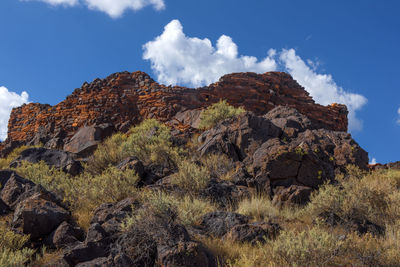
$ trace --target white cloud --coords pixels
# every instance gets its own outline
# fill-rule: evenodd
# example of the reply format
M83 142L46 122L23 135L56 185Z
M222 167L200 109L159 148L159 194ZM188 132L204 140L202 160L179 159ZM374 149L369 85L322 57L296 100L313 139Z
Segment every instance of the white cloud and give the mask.
M165 8L164 0L20 0L23 1L39 1L47 3L54 6L58 5L69 6L75 6L81 4L86 6L92 10L96 10L104 12L113 18L121 17L126 10L132 10L136 11L141 9L147 6L151 6L157 10L161 10Z
M156 10L160 10L165 8L164 0L84 0L84 2L88 7L89 9L98 10L106 13L113 18L117 18L121 16L127 10L135 10L133 11L139 10L147 6L153 6Z
M237 46L230 37L223 35L218 39L215 48L209 39L201 39L194 37L189 37L184 34L182 25L178 20L174 20L164 27L164 32L154 40L147 43L143 46L144 50L143 59L150 60L152 68L158 77L158 81L167 84L175 84L180 83L195 86L199 86L211 83L216 81L223 75L228 73L248 71L257 72L263 72L275 70L277 66L273 58L275 54L275 50L270 50L267 56L259 62L256 57L239 55Z
M20 0L23 1L38 1L42 2L55 6L59 5L68 6L73 6L77 5L79 0Z
M7 129L9 117L11 112L12 108L17 107L23 104L28 102L29 97L27 92L22 92L21 95L18 94L14 92L10 92L6 87L0 86L0 140L4 140L7 136Z
M193 86L207 85L216 81L223 75L234 72L253 72L262 73L279 69L290 73L310 94L317 103L324 105L339 103L347 105L349 112L349 130L358 130L362 129L362 122L355 114L367 103L367 99L361 95L348 92L336 84L331 75L317 73L319 63L308 60L307 63L297 55L294 49L284 50L278 53L274 49L270 49L266 57L260 61L256 57L239 55L237 46L229 36L222 35L214 46L208 38L202 39L194 37L189 37L184 34L182 25L177 19L166 25L162 34L143 46L144 51L143 58L151 62L151 66L156 75L159 82L167 84L178 84Z
M378 164L377 163L376 158L372 158L372 160L368 163L372 165Z
M347 92L341 87L336 84L331 75L327 74L319 74L317 73L297 55L294 49L290 49L288 50L283 50L280 55L280 59L283 63L285 68L293 77L300 84L307 90L316 102L323 105L327 105L335 102L338 103L344 104L348 107L349 113L349 130L360 130L362 127L362 121L356 117L356 111L362 108L367 103L367 99L361 95Z
M398 117L397 123L400 124L400 107L397 111Z

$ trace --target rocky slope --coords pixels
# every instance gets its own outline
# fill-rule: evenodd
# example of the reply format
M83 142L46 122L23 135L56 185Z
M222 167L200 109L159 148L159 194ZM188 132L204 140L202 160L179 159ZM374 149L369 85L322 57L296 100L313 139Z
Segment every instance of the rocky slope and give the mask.
M55 106L33 103L13 109L8 126L8 139L0 146L0 150L5 154L18 145L25 144L43 144L48 148L62 148L82 126L100 126L108 129L106 136L114 130L126 131L130 126L136 124L146 118L155 118L169 124L180 131L197 126L200 109L208 106L222 99L226 99L228 103L236 107L243 106L246 110L262 115L279 105L289 106L297 109L301 113L308 116L318 127L330 130L347 131L347 108L343 105L334 104L327 106L323 106L316 104L305 90L287 73L271 72L259 75L254 73L241 73L225 75L216 83L195 90L187 88L166 86L158 84L145 73L141 72L123 72L110 75L104 79L97 79L90 83L85 83L63 101Z
M43 143L45 147L26 149L6 164L12 170L0 170L0 217L14 233L30 235L26 247L37 249L46 246L52 257L46 260L45 266L220 266L221 255L208 242L213 239L223 243L251 245L255 249L261 245L273 242L294 223L305 228L304 221L284 218L281 208L300 208L310 202L310 196L325 183L338 187L336 193L343 189L338 174L350 180L351 175L347 165L355 165L360 173L368 170L368 155L347 132L347 108L342 105L322 106L314 103L303 88L285 73L268 73L261 75L246 73L226 75L217 83L196 90L179 87L167 87L157 84L142 72L114 74L103 80L84 85L65 100L56 106L29 104L13 110L9 125L9 138L2 144L3 154L18 145ZM106 153L119 154L115 162L102 161L104 169L97 173L90 169L97 156L87 158L106 137L117 131L124 131L147 118L155 118L171 126L172 135L159 133L160 128L171 129L159 123L137 133L140 137L141 153L123 153L131 146L136 148L139 143L130 143L122 138ZM381 237L385 235L386 223L372 219L356 209L348 214L340 213L341 203L323 212L314 214L310 221L321 220L332 227L341 226L340 231L362 235L366 233ZM224 98L233 106L242 106L247 110L239 115L220 121L207 130L197 129L202 109ZM275 215L267 219L238 208L241 204L258 198L263 203L255 208L274 210ZM176 158L159 162L151 158L138 156L161 148L153 145L160 138L167 138L159 152L166 158L174 150ZM47 173L41 163L60 170L60 174ZM198 132L197 140L181 138L194 131ZM80 212L87 215L86 225L78 220ZM399 168L399 163L380 166L393 169ZM84 199L96 200L96 205L89 205ZM135 177L134 183L119 172ZM334 239L346 240L347 234ZM188 180L176 180L179 175ZM82 165L82 158L89 161ZM335 194L330 200L339 198Z

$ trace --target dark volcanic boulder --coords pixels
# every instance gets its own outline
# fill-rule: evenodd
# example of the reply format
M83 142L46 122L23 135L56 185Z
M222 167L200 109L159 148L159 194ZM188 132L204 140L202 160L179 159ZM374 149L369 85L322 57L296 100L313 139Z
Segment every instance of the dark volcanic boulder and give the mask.
M263 143L272 138L281 137L282 131L267 119L256 115L250 112L246 112L234 118L230 119L220 123L216 126L204 132L199 136L199 140L202 144L198 149L202 155L214 153L224 153L234 160L242 160L248 156L253 154L256 149Z
M267 141L254 153L253 160L253 169L256 180L263 181L269 181L272 188L279 186L302 185L315 188L326 180L333 180L337 172L345 172L345 168L348 164L352 164L366 170L368 159L368 154L351 138L350 134L342 132L334 132L323 129L318 130L307 130L301 133L295 138L287 141L275 138Z
M0 199L0 216L4 215L9 213L10 211L9 207Z
M303 205L307 203L313 190L312 188L303 186L296 185L292 185L289 187L277 187L274 191L274 197L272 201L272 204L278 206L278 207L294 205Z
M102 124L98 125L81 127L75 134L69 141L69 142L64 145L64 150L76 154L80 157L86 157L92 154L96 149L98 144L107 137L111 136L114 131L114 126L111 124Z
M322 212L318 217L322 219L327 225L331 226L342 225L347 231L352 232L356 232L361 235L368 233L377 236L381 236L385 234L385 228L370 221L369 220L351 217L346 218L342 218L335 214L331 212Z
M33 191L35 184L32 182L21 177L12 171L0 171L0 185L1 183L0 192L0 198L10 209L14 210L15 206L21 201L25 198L30 196Z
M259 242L264 243L268 239L273 239L279 234L280 228L279 224L267 223L253 223L251 224L243 224L234 226L225 236L225 238L229 239L236 242L248 242L254 245Z
M38 162L43 161L48 165L62 170L63 171L72 175L78 175L82 170L82 166L79 161L75 160L76 156L75 154L70 153L62 151L54 150L43 148L30 148L25 150L15 159L13 161L10 165L11 169L12 168L18 167L22 161L26 161L32 163L40 163Z
M269 120L275 125L282 130L284 134L288 137L297 137L298 133L303 132L307 129L315 129L324 128L324 126L314 122L314 123L304 115L299 112L295 109L287 106L278 106L267 113L264 117Z
M70 213L66 210L55 203L47 200L45 195L38 193L17 204L12 223L12 227L21 229L24 234L29 234L31 239L35 240L36 239L42 238L49 234L59 226L62 222L70 219Z
M205 231L209 234L217 237L221 237L227 233L232 228L237 225L245 224L249 221L248 217L243 215L231 212L219 211L215 211L217 212L213 212L205 214L202 219L201 225Z
M58 249L60 249L71 245L72 244L80 242L78 241L83 241L84 237L84 231L78 227L72 225L66 222L62 222L58 227L47 239L46 242L48 246Z
M123 221L126 217L132 213L132 208L138 205L138 203L135 199L131 198L127 198L117 203L105 203L101 205L94 211L93 216L90 222L92 225L96 223L100 225L105 229L107 233L112 234L120 230L120 226Z

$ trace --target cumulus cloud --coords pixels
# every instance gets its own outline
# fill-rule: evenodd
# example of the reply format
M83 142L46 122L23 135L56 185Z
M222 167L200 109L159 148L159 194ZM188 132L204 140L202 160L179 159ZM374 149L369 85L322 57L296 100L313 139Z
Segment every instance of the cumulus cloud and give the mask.
M367 99L363 96L358 94L346 92L344 89L336 84L331 75L327 74L318 74L310 65L305 63L296 53L294 49L287 50L283 50L280 54L280 59L284 65L285 69L292 75L294 79L306 89L317 103L324 105L330 104L334 102L344 104L349 108L349 126L350 130L360 130L362 127L362 121L356 117L356 111L360 110L367 102Z
M0 86L0 140L4 140L7 136L7 129L9 117L11 112L12 108L17 107L23 104L28 102L29 97L27 92L22 92L20 95L14 92L9 91L6 87Z
M164 29L162 34L143 46L144 51L143 58L151 62L151 66L156 75L159 82L167 84L179 84L193 86L207 85L216 81L223 75L234 72L252 72L263 73L268 71L281 70L290 73L310 94L317 103L324 105L339 103L347 105L349 112L349 130L358 130L362 129L362 122L355 114L367 103L367 99L361 95L348 92L336 84L331 75L317 73L319 64L310 60L304 61L297 54L294 49L284 49L279 52L271 48L264 59L259 60L255 57L239 55L237 46L229 36L222 35L214 46L208 38L201 39L184 35L182 24L177 20L172 20Z
M106 13L113 18L117 18L121 16L127 10L135 10L133 11L139 10L147 6L153 6L156 10L160 10L165 8L164 0L84 0L84 2L88 7L89 9L98 10Z
M377 162L376 158L372 158L372 160L368 163L372 165L378 164L377 163Z
M78 0L21 0L24 1L38 1L42 2L55 6L59 5L68 6L74 6L78 4Z
M113 18L121 17L126 10L132 10L136 11L141 9L147 6L151 6L157 10L161 10L165 8L164 0L21 0L24 1L39 1L47 3L54 6L58 5L69 6L76 6L80 4L86 6L92 10L96 10L104 12Z
M398 118L397 123L400 124L400 107L397 111Z
M186 84L193 86L199 86L211 83L216 81L223 75L228 73L248 71L257 72L263 72L275 70L277 66L274 58L276 51L271 49L263 60L259 61L256 57L239 55L237 46L229 36L223 35L219 38L215 47L208 38L202 39L194 37L189 37L184 34L182 25L178 20L174 20L164 27L164 32L154 40L147 43L143 46L144 51L143 58L150 61L152 68L156 74L159 82L167 84L175 84L179 83Z

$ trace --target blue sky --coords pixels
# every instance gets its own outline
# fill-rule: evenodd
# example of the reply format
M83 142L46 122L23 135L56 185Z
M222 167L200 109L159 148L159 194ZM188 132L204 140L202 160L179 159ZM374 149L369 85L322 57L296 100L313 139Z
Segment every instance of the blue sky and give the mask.
M351 134L379 163L400 160L400 88L399 84L400 38L400 0L354 0L350 1L338 0L325 1L315 0L246 1L208 0L130 0L126 1L116 0L0 0L0 137L4 131L10 107L27 101L56 104L84 82L119 71L144 71L160 82L197 86L211 82L224 73L235 71L256 71L281 70L289 72L321 103L344 102L351 108Z

